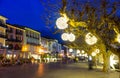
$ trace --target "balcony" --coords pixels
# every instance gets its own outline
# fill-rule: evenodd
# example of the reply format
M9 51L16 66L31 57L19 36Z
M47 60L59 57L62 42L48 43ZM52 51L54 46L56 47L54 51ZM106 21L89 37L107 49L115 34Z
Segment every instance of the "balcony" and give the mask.
M3 28L7 28L7 25L3 24L0 20L0 26L5 27Z
M16 34L21 35L23 35L23 32L20 30L16 30Z
M39 43L35 44L37 43L27 42L27 44L36 45L41 45Z
M7 28L6 32L10 33L14 33L13 32L12 30L8 30Z
M6 38L6 37L5 33L0 32L0 37L2 38Z
M14 42L22 42L22 40L14 39L7 39L7 41Z

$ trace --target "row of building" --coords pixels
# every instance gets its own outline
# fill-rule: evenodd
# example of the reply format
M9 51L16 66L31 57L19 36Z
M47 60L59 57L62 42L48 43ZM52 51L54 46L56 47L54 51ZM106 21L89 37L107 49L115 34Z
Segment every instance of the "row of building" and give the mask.
M54 56L60 52L64 50L62 50L62 45L58 43L58 41L54 39L50 39L42 37L41 38L41 33L37 31L27 27L23 26L22 26L7 24L6 21L8 19L2 16L0 16L0 55L2 55L6 57L7 58L20 58L18 57L27 58L34 57L36 59L41 57L38 55L50 54L48 55Z

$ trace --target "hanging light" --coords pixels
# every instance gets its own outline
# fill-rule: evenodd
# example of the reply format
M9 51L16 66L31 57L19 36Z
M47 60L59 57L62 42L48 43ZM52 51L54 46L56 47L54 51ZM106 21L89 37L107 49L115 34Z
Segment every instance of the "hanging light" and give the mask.
M96 49L96 53L100 53L100 50L98 49Z
M67 33L63 33L61 36L62 40L67 41L68 39L69 34Z
M73 42L75 39L75 35L71 33L70 32L68 40L71 42Z
M94 52L93 51L92 56L96 56L96 53Z
M87 34L85 38L86 43L90 45L92 45L96 43L97 42L97 38L92 34L91 33L87 33Z
M58 29L66 29L68 26L67 21L68 23L68 19L64 17L61 17L56 20L56 24Z
M69 52L73 52L73 48L72 50L70 47Z
M82 51L83 55L85 52L83 49Z
M80 52L80 50L77 50L78 55Z

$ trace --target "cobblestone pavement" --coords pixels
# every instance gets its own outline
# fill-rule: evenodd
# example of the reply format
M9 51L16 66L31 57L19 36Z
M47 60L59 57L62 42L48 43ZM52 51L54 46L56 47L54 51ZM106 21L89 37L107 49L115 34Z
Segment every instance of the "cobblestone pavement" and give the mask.
M75 63L69 64L53 63L49 63L47 64L26 64L18 66L4 67L0 67L0 78L119 78L119 76L120 72L112 71L108 72L110 73L105 73L101 71L101 68L96 68L98 69L94 68L93 70L88 70L88 68L87 63Z

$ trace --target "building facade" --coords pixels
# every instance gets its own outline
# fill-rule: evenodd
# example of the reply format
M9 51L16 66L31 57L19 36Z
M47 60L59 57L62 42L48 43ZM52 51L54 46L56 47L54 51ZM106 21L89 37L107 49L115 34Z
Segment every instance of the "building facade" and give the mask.
M7 18L6 18L2 16L0 16L0 54L5 54L5 50L4 52L5 48L6 47L8 46L5 45L6 37L6 27L7 29L6 22Z
M27 58L34 57L36 60L37 58L39 53L40 45L41 35L40 37L40 32L34 30L30 28L24 27L23 27L25 31L24 34L24 40L23 38L24 41L22 49L23 54L23 58Z
M23 37L24 39L23 32L24 34L24 29L21 28L16 26L16 25L7 24L6 34L7 36L6 43L4 44L8 45L7 56L7 58L12 58L10 57L18 59L16 58L20 57L22 47L23 43Z

